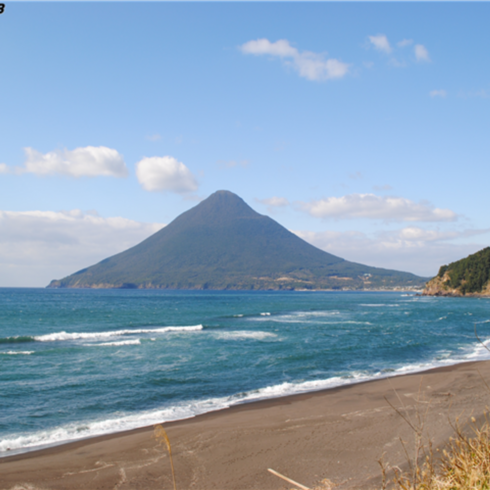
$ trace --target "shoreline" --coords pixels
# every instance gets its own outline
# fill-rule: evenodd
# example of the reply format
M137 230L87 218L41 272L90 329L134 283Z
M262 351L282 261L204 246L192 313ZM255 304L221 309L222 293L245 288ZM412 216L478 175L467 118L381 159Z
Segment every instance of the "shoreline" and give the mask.
M398 438L410 440L410 429L385 399L398 408L403 402L408 412L414 413L420 404L416 400L418 394L431 400L430 420L431 436L436 446L444 443L452 433L450 424L461 411L480 416L490 401L490 396L483 379L490 379L490 361L470 361L423 371L360 382L316 391L244 403L164 424L172 444L178 487L183 488L224 488L229 489L262 488L281 489L290 487L265 471L270 467L306 485L313 486L325 477L340 483L342 488L379 483L380 473L377 461L384 452L390 464L404 464L404 454ZM91 488L92 478L96 477L98 489L160 488L171 481L167 453L153 440L153 425L126 431L97 436L0 458L1 490L9 490L20 484L52 489Z
M239 401L220 408L218 407L208 411L187 416L183 418L164 421L158 421L153 424L134 427L107 433L89 435L84 437L43 444L36 446L15 449L7 451L7 454L0 454L0 462L7 458L12 458L16 456L22 456L52 449L63 446L105 437L117 437L118 435L129 434L135 431L146 430L152 429L155 424L162 424L167 425L186 421L214 413L218 413L251 404L257 404L269 402L276 402L280 405L283 400L292 399L306 395L312 395L330 392L334 390L348 388L360 384L395 378L402 376L414 375L441 369L450 368L462 364L469 363L486 362L480 359L475 360L465 360L438 366L424 367L416 367L412 370L408 370L407 367L403 367L404 372L398 372L395 370L387 374L374 375L370 378L349 380L342 384L314 389L309 391L300 390L294 393L284 394L262 398Z

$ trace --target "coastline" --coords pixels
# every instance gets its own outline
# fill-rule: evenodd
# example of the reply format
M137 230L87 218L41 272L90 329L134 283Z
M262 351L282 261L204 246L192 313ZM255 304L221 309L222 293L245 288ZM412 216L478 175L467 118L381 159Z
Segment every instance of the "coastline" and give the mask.
M461 424L471 415L480 416L490 401L490 396L484 380L490 380L490 361L476 361L431 369L427 371L356 383L325 390L251 402L177 421L163 424L171 441L178 487L201 489L285 489L289 486L266 471L272 468L304 484L312 487L325 477L340 484L339 488L374 488L380 484L379 458L385 453L384 460L392 465L403 465L406 460L399 437L410 443L413 439L410 428L389 403L413 415L430 401L426 424L435 447L442 445L452 434L451 423L458 417ZM101 489L172 488L167 452L156 444L152 426L67 443L48 448L0 458L0 490L27 488L54 489L96 488Z

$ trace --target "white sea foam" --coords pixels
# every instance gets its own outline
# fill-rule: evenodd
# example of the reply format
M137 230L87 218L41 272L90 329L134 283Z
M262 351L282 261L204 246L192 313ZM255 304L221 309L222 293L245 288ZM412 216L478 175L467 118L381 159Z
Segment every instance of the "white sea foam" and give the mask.
M89 344L87 345L102 346L113 346L134 345L140 345L141 343L140 339L136 339L134 340L116 341L112 342L108 342L93 344Z
M420 364L416 366L408 366L389 373L382 373L368 374L360 372L354 372L341 376L336 376L326 379L313 380L300 382L285 382L275 385L226 397L212 398L205 400L193 400L178 403L172 406L150 411L145 411L132 414L115 414L109 419L78 422L55 428L30 434L18 434L3 439L0 443L0 455L5 456L32 449L59 444L74 440L123 431L175 420L190 418L203 413L219 410L238 404L322 390L377 379L428 369L427 365Z
M489 340L483 341L483 345L480 343L476 344L473 349L469 349L466 356L469 360L479 360L488 359L490 356L488 349L490 346L490 338Z
M302 311L294 312L290 314L286 315L282 315L285 317L306 318L317 317L326 317L335 316L340 314L340 311L336 310L328 310L324 311Z
M113 433L175 420L190 418L203 413L219 410L238 404L333 388L367 381L420 372L437 367L452 365L477 358L490 358L489 354L482 345L476 346L457 358L448 356L448 351L440 351L435 360L372 373L360 372L351 372L324 379L290 382L286 382L226 397L214 398L203 400L193 400L180 402L172 406L149 411L145 411L132 414L114 414L108 419L76 422L55 428L30 434L18 434L7 437L0 441L0 456L7 456L28 450L64 443L69 441ZM484 343L490 345L490 339Z
M216 332L215 335L216 338L224 340L245 340L249 339L258 340L262 340L270 338L275 338L278 336L273 333L261 331L229 331L225 332Z
M274 316L267 320L276 322L285 323L307 323L311 320L317 320L323 317L327 317L338 316L341 312L334 310L330 311L300 311L287 314L280 315ZM254 319L255 322L258 319Z
M368 321L364 321L346 320L338 319L340 320L330 321L324 321L304 320L298 323L310 324L331 325L345 325L349 324L366 325L372 325L372 323ZM296 323L294 322L288 322L291 323ZM287 321L284 323L288 323Z
M372 323L368 321L356 321L353 320L349 321L344 321L330 322L326 322L324 323L341 324L357 324L368 325L372 325Z
M259 314L262 316L269 316L272 314L269 312L263 312Z
M5 456L32 449L59 444L74 440L123 431L170 421L190 418L203 413L223 409L237 404L327 388L354 382L355 376L348 379L337 377L326 380L297 383L285 383L227 397L213 398L205 400L193 400L179 403L174 406L131 414L114 415L108 419L76 422L48 430L29 434L20 434L7 437L0 441L0 455Z
M206 400L181 402L171 407L165 407L157 410L140 412L133 414L114 414L109 419L76 422L44 431L40 431L30 434L20 434L8 436L0 441L0 456L6 456L32 449L55 445L71 441L143 427L168 421L185 419L203 413L229 407L229 397L224 398L214 398Z
M397 304L376 304L372 303L374 304L360 304L360 306L367 307L398 307L401 305Z
M71 340L101 340L107 338L128 335L144 334L167 333L172 332L181 333L199 331L203 329L203 325L197 325L195 326L174 326L140 329L129 329L109 331L99 332L78 332L68 333L64 331L33 337L37 341L45 342Z
M5 352L0 352L0 355L30 355L34 353L36 351L9 351Z

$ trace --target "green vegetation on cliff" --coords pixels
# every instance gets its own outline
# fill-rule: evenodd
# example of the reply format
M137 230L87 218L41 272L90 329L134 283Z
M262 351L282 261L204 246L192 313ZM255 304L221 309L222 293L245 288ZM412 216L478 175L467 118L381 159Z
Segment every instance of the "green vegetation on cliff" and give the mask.
M218 191L198 205L177 217L173 222L138 245L60 280L52 281L49 287L88 288L100 287L113 288L211 289L356 289L403 286L422 286L425 280L409 273L371 267L351 262L323 251L307 243L270 218L256 213L239 197L229 191Z
M443 284L450 288L458 290L464 295L470 293L480 293L487 287L490 277L490 246L480 251L463 259L441 267L437 277L441 279L445 278Z

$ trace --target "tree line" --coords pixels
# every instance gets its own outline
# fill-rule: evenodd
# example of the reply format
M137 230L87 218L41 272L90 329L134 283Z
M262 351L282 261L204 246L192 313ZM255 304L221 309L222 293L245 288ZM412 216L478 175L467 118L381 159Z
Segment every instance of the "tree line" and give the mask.
M481 292L484 287L490 279L490 246L466 258L450 264L442 266L439 271L438 277L442 278L447 271L449 278L446 280L445 284L452 288L460 289L462 294Z

